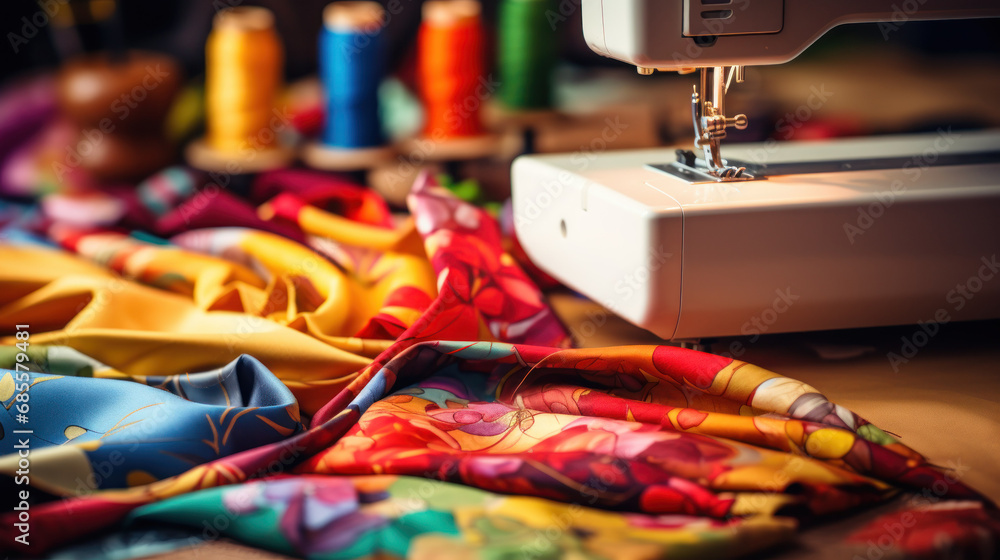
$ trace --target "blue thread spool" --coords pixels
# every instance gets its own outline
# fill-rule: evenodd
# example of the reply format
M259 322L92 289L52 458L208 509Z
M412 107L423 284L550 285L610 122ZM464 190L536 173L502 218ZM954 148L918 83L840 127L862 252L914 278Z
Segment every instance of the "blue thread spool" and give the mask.
M326 169L361 169L375 166L392 155L385 145L386 140L380 120L378 90L385 73L383 28L385 12L379 3L367 1L346 1L330 3L324 11L324 23L319 40L320 77L324 91L326 122L321 137L321 144L308 146L303 156L309 166Z

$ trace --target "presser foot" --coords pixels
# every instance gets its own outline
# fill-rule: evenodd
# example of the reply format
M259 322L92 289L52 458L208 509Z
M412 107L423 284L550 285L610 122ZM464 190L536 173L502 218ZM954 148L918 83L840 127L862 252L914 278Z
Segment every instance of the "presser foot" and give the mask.
M690 183L719 182L732 182L758 180L765 177L750 172L744 165L731 165L720 158L720 166L712 168L706 160L697 157L693 151L679 149L675 152L677 157L676 161L665 164L649 164L653 168L666 172Z
M726 117L724 98L731 80L736 76L737 83L743 81L743 67L733 66L727 77L723 67L701 68L700 86L694 85L691 101L692 105L692 118L695 135L695 146L702 149L704 153L704 167L708 174L720 181L744 180L745 168L727 165L721 157L721 140L726 137L726 129L731 127L740 130L747 129L748 119L743 113L732 117Z
M743 180L747 180L755 178L752 175L746 174L746 167L740 167L723 165L725 166L713 169L708 172L718 177L720 181Z

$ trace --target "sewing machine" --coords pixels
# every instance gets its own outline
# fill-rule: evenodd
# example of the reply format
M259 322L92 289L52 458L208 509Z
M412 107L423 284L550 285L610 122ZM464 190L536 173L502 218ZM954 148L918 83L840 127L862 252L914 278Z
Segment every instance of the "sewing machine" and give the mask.
M721 146L727 129L752 126L744 115L727 116L726 90L742 81L745 66L783 63L797 56L826 31L839 24L1000 16L1000 6L994 0L855 0L832 2L774 0L583 0L583 26L588 45L600 54L637 66L640 75L659 71L701 72L690 99L695 151L670 149L604 153L584 159L576 155L536 155L517 158L512 171L515 228L528 256L554 277L632 322L670 340L905 324L931 336L943 322L1000 317L1000 133L939 131L935 134L812 142L774 142Z

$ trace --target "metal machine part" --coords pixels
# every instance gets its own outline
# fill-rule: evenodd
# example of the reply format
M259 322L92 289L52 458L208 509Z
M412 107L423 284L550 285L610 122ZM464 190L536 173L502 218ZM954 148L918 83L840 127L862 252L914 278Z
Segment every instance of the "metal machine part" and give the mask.
M720 143L726 136L726 130L729 126L743 131L748 125L747 117L743 114L739 114L734 117L725 117L725 94L735 74L738 82L742 82L742 67L733 66L730 70L728 79L723 79L726 73L723 67L701 68L700 89L696 86L692 95L692 116L695 134L695 146L700 147L704 150L704 159L709 173L723 180L736 180L753 177L743 177L745 168L726 165L722 160Z
M635 65L641 75L648 75L657 70L688 72L701 69L700 86L696 86L692 97L692 114L696 147L705 152L692 174L705 173L722 181L747 180L747 170L724 162L721 153L721 142L729 128L745 129L748 125L746 115L726 116L724 98L731 81L741 82L744 66L784 63L794 58L832 27L846 23L879 22L896 25L901 21L1000 17L1000 5L994 0L921 0L908 3L895 0L839 0L835 2L811 2L776 0L583 0L583 27L588 46L599 54Z
M773 176L790 175L804 175L824 173L901 169L913 164L916 155L853 159L825 160L767 163L756 163L738 160L722 160L726 168L741 170L741 175L729 179L707 171L708 164L693 152L685 150L676 150L677 161L660 164L647 164L650 168L663 172L691 184L721 182L729 180L763 180ZM975 152L934 154L934 161L920 161L921 168L951 166L987 164L1000 162L1000 151L977 151Z

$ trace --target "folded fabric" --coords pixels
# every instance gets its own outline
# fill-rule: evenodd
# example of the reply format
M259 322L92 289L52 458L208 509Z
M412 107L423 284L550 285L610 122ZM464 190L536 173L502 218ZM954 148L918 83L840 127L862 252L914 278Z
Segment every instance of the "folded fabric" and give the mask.
M643 530L668 532L649 536L662 553L681 540L692 555L737 555L774 544L801 521L889 498L899 488L943 488L942 498L985 499L863 419L825 399L811 387L741 362L670 347L570 350L491 343L426 342L411 348L387 363L345 410L323 425L275 444L236 454L143 488L53 503L36 508L35 528L46 535L50 523L63 524L87 511L92 519L108 516L102 525L122 519L133 508L163 500L159 506L138 510L172 522L217 521L219 510L207 505L228 493L187 493L244 480L242 473L318 472L332 474L402 474L446 480L494 492L534 497L513 509L530 517L579 510L579 506L620 512L623 531L638 519ZM340 525L299 527L304 513L282 513L282 508L305 508L305 503L289 498L287 505L272 505L215 530L275 551L321 557L357 557L378 552L405 557L418 556L418 538L385 550L367 549L387 536L369 536L355 549ZM972 549L997 536L971 525L972 534L952 524L949 531ZM485 542L455 530L476 545L467 556L489 555L505 541ZM464 503L455 499L444 512L462 520ZM447 518L426 526L425 533L443 533ZM981 527L993 527L995 518L983 513ZM422 535L442 546L442 535ZM312 497L318 490L293 490ZM500 508L504 516L518 518L508 509ZM303 542L288 544L297 534Z
M562 504L539 498L498 495L458 485L411 477L380 476L360 477L301 476L263 480L239 486L205 490L137 509L127 521L159 522L198 528L277 552L314 559L395 558L433 559L438 558L628 558L637 560L670 557L728 557L761 550L787 539L795 530L794 520L765 517L752 517L721 521L688 516L624 515L583 506Z
M176 375L219 367L244 354L250 354L267 365L291 389L305 412L313 412L342 390L360 369L372 361L362 352L377 352L358 339L344 339L344 349L261 317L229 311L207 311L200 308L188 297L124 280L101 267L55 250L0 245L0 259L19 265L7 268L0 278L0 325L30 324L32 344L69 346L103 364L133 376ZM12 336L2 343L14 344Z
M848 540L862 554L870 558L996 558L1000 552L995 535L1000 534L1000 518L994 509L987 509L982 502L945 501L940 503L927 503L926 499L916 498L913 502L924 502L880 517L864 528L851 535Z
M54 496L84 495L95 490L139 486L185 472L193 467L231 454L287 438L301 430L298 407L289 390L255 359L244 355L221 369L188 375L144 378L144 384L121 380L62 376L34 372L0 370L0 401L8 411L0 417L0 427L4 436L0 441L0 473L15 479L20 459L18 449L30 449L31 485ZM15 414L19 395L30 395L30 415ZM16 433L29 427L31 434Z
M0 369L11 370L19 369L17 364L22 363L21 370L25 368L29 371L65 376L122 379L133 379L133 378L71 348L66 346L52 346L32 344L23 349L16 346L0 346ZM18 362L18 356L23 353L28 356L27 362L22 358Z
M262 173L254 179L251 194L251 202L262 203L282 194L289 194L323 209L334 211L345 218L357 223L389 227L393 226L393 219L387 204L378 194L371 190L331 174L301 169L281 169Z

